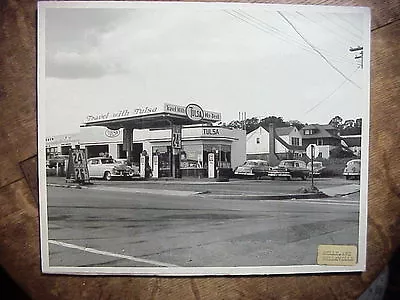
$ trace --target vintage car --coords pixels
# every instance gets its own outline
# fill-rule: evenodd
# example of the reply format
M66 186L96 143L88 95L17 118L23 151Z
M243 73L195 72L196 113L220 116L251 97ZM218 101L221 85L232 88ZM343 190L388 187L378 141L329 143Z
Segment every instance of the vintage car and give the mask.
M89 175L92 178L102 178L108 181L112 180L114 178L131 178L136 175L134 169L126 164L122 163L118 163L115 159L108 157L94 157L87 160Z
M270 169L269 163L267 161L263 160L248 160L242 165L237 167L234 171L234 175L237 177L245 177L254 178L258 179L264 176L267 176Z
M48 168L56 168L58 163L59 166L64 166L66 161L70 158L69 157L68 155L63 155L59 154L49 158L46 162L47 169Z
M279 178L285 178L288 180L290 180L294 178L301 178L302 180L306 180L309 175L309 170L308 170L305 162L300 160L282 160L279 164L278 166L274 167L268 172L268 176L272 179Z
M130 167L133 171L133 176L139 176L140 174L140 169L139 164L133 163L128 163L127 159L123 159L119 158L121 159L115 159L116 162L121 165Z
M346 164L346 166L343 172L343 174L347 180L352 179L360 179L361 167L361 160L359 159L355 159L348 161Z
M307 169L309 170L310 177L311 176L311 172L313 172L313 175L316 176L321 176L322 173L325 168L322 163L323 162L315 161L313 163L313 168L311 167L311 163L310 161L307 165Z

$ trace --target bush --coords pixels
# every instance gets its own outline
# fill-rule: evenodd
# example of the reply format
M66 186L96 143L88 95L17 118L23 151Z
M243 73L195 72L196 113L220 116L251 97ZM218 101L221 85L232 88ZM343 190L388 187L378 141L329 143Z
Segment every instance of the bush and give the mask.
M341 147L339 147L332 149L330 152L330 157L333 158L354 158L356 157L352 151L350 150L345 149Z
M344 168L345 168L346 164L350 159L348 158L335 158L323 159L317 158L316 161L318 161L322 162L325 168L322 173L320 177L333 177L342 176Z

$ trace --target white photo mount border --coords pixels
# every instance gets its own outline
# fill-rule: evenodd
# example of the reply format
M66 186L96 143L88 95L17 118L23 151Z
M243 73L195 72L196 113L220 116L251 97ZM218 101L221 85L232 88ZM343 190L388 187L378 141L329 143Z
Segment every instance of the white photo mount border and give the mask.
M40 226L42 272L52 274L94 275L181 276L212 276L235 275L262 275L285 274L324 273L351 272L360 272L366 270L367 226L368 173L368 163L369 143L370 103L370 41L371 23L370 9L365 7L347 7L303 5L258 4L211 2L206 3L184 2L102 2L77 2L73 1L63 2L53 2L39 1L38 6L38 79L37 83L38 95L38 158ZM98 8L123 9L127 8L148 9L154 8L154 4L159 9L211 9L260 9L276 11L298 12L296 11L336 13L359 13L364 14L363 50L364 60L364 74L363 89L365 104L361 109L363 121L362 128L362 169L360 181L361 189L360 193L358 257L357 263L353 266L301 265L277 266L201 267L176 267L172 266L154 267L83 267L51 266L49 260L49 245L47 193L46 178L46 154L45 150L46 126L46 101L45 76L45 60L46 46L45 33L46 29L45 18L46 10L50 8Z

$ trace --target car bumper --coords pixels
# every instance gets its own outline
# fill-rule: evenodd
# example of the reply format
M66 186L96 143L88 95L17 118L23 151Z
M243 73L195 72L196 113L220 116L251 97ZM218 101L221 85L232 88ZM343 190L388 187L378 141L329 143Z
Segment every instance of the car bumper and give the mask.
M244 176L254 176L254 173L250 172L236 172L233 174L237 175Z
M128 173L130 172L126 172L116 171L117 172L112 172L111 175L111 177L131 177L134 175L130 174Z
M360 173L352 172L344 172L343 175L346 176L360 176Z
M268 175L270 177L289 177L291 176L289 172L269 172Z

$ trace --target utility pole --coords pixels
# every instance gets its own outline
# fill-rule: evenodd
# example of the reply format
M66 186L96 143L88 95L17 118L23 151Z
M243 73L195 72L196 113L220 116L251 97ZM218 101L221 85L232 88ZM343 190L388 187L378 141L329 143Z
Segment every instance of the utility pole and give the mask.
M246 112L239 112L239 121L241 124L243 130L246 130L246 122L247 116Z
M358 52L355 57L356 60L360 59L360 66L362 70L363 66L363 47L361 46L357 46L359 47L350 47L349 51L351 52L355 52L358 51Z

